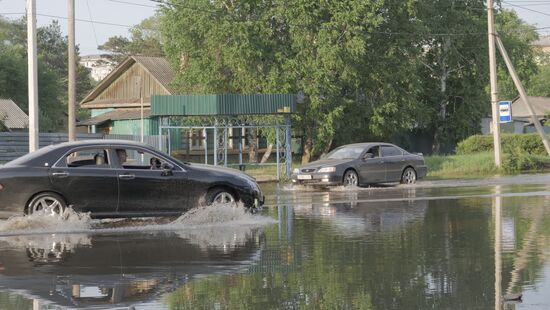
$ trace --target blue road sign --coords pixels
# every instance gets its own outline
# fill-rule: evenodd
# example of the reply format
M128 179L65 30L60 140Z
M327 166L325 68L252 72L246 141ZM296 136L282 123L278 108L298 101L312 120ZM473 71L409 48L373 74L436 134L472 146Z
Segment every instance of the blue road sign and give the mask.
M512 117L511 102L509 101L500 101L499 104L499 119L500 123L505 123L510 122L512 121Z

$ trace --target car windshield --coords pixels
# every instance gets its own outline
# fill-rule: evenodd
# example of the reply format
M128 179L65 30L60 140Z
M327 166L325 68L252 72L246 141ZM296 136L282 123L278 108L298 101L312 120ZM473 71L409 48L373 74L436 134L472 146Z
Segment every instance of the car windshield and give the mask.
M357 146L347 146L345 147L341 147L334 150L327 154L326 159L355 159L359 157L363 151L365 147Z

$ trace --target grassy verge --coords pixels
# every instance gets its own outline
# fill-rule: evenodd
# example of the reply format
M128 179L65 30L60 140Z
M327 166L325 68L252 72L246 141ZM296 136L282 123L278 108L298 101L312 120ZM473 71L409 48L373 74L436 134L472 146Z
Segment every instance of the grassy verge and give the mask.
M519 151L515 151L510 154L504 154L503 159L503 168L497 169L494 163L494 156L493 152L484 152L472 154L460 155L434 156L426 156L425 158L428 169L428 174L427 179L451 179L478 178L525 173L530 173L550 171L550 157L537 155L530 155ZM276 166L250 166L246 165L246 173L260 180L264 180L268 179L272 180L276 178ZM281 168L281 179L285 181L284 170L284 166L282 163ZM292 168L300 166L300 161L296 159L293 163Z
M545 156L524 154L524 153L505 154L503 158L503 168L497 169L494 162L494 154L490 152L479 153L463 155L435 156L428 156L425 158L428 169L428 179L445 179L468 178L477 178L501 175L510 175L522 173L528 173L550 171L550 158Z
M479 154L465 155L433 156L426 156L425 160L428 167L428 178L433 179L462 178L477 178L485 176L496 175L503 173L495 167L493 155L490 153L477 153Z

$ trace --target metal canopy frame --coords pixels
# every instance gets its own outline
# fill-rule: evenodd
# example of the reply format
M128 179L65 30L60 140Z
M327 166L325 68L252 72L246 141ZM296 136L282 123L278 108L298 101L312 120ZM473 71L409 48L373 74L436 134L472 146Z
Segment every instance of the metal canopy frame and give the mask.
M237 166L240 168L244 165L267 166L277 165L277 179L280 180L281 165L284 164L286 177L290 177L291 173L292 158L291 143L291 118L289 113L282 113L277 116L270 116L262 120L263 125L257 125L249 118L242 116L219 116L165 117L160 117L159 128L159 146L161 150L165 150L169 155L172 150L171 139L171 130L186 130L195 129L208 131L212 131L214 138L217 142L213 143L213 148L212 152L214 160L213 165L222 165L226 167ZM242 138L241 134L243 129L271 129L275 130L275 145L276 163L264 163L244 164L243 159L243 151ZM236 128L239 132L238 145L239 162L236 164L228 164L228 131ZM208 164L209 149L208 148L208 134L204 135L204 163ZM162 137L165 132L168 137L167 141L167 145L163 145ZM281 147L284 143L284 162L281 162Z

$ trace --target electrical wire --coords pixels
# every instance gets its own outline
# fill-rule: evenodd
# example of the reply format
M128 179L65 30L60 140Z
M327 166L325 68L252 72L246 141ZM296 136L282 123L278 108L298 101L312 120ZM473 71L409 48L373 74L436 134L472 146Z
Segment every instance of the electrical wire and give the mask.
M133 28L134 26L115 23L108 22L94 21L92 20L75 18L75 21L83 22L100 24L102 25L115 26L129 28ZM62 16L46 14L38 13L36 14L37 16L67 20L69 18ZM0 12L0 15L19 15L24 16L27 14L25 13L16 13L12 12L6 13Z
M119 0L108 0L111 2L125 4L136 6L145 7L153 8L157 8L157 6L144 4L131 2Z
M88 9L89 16L91 21L92 28L94 35L95 40L97 45L99 46L97 35L93 19L91 11L88 0L86 0L86 4Z
M516 5L506 1L502 1L502 3L504 3L510 5L510 6L518 8L529 11L543 15L548 16L550 16L550 14L548 13L543 12L536 10L525 7L524 6Z

